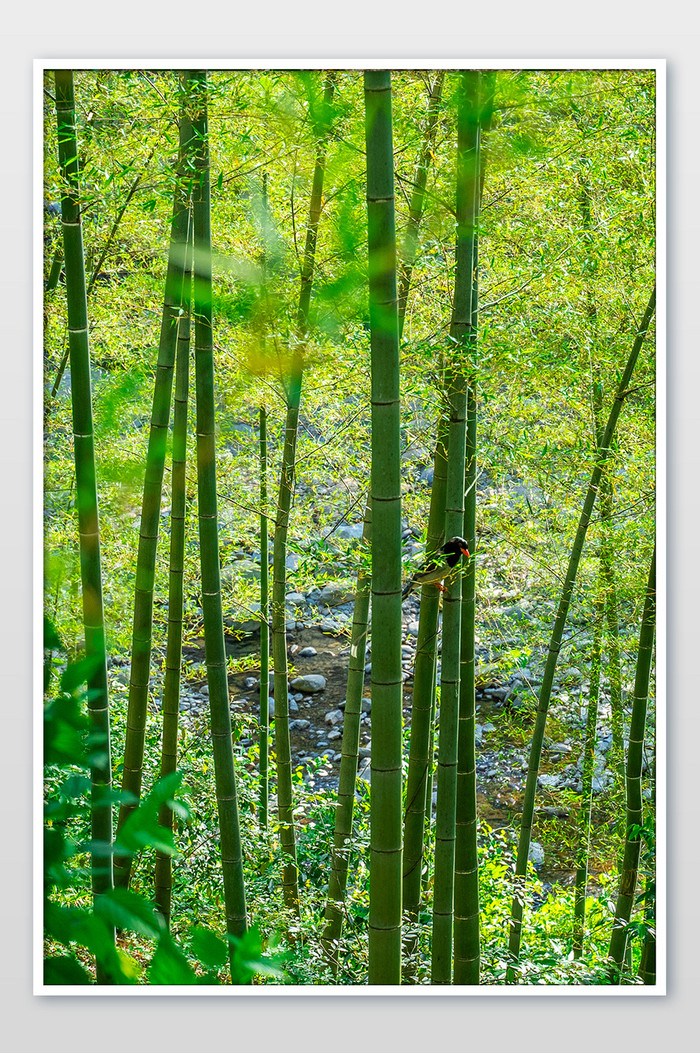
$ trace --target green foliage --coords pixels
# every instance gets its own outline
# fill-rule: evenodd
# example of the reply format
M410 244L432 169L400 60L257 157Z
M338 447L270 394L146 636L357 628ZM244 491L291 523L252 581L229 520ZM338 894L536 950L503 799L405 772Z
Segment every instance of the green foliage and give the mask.
M259 934L253 927L239 939L228 937L233 949L229 979L225 977L228 958L227 942L205 926L194 927L185 946L169 935L162 917L145 897L127 889L113 888L99 895L90 908L67 902L81 885L85 852L136 854L145 848L176 855L172 833L157 823L158 808L165 801L182 821L189 819L190 809L174 796L182 781L182 772L175 772L160 779L128 818L114 845L100 846L87 840L89 811L86 800L90 787L89 776L79 772L90 768L91 724L85 708L84 685L89 673L87 661L68 665L62 677L59 692L44 705L44 726L46 795L44 837L44 932L46 949L44 979L46 985L81 985L95 983L86 954L94 957L109 983L122 985L147 982L153 984L247 984L259 975L285 980L276 958L265 955ZM138 938L138 956L114 944L111 933L114 928ZM45 623L45 644L47 655L63 646L52 622ZM112 793L113 804L121 802L125 794ZM151 956L146 966L141 959Z
M608 405L654 274L654 76L649 70L499 70L479 236L478 442L476 594L478 667L489 667L483 686L500 686L518 668L536 668L544 651L595 445L591 404L596 384ZM66 305L60 280L45 301L45 562L49 660L46 664L46 850L48 921L67 941L48 935L46 982L93 983L92 957L99 951L116 984L221 981L226 948L220 928L221 885L217 861L217 824L208 719L197 717L180 727L180 785L157 786L160 726L157 680L149 686L144 785L152 788L120 847L134 853L133 893L149 904L154 846L177 852L171 937L134 901L106 900L104 915L89 905L89 853L114 850L90 843L89 764L105 747L90 727L80 683L87 676L77 544L69 369L53 399L50 394L66 344ZM278 476L284 439L284 413L303 255L303 227L311 189L322 78L312 72L234 70L209 73L217 490L225 619L232 626L255 618L259 572L257 445L258 406L267 406L270 477ZM139 516L177 149L177 83L172 71L80 70L75 75L86 274L99 273L88 300L106 630L114 663L109 670L114 776L120 778ZM362 553L338 536L339 524L361 520L370 473L366 194L361 72L339 70L318 240L288 549L287 589L301 592L330 581L351 592ZM404 526L423 538L431 493L424 479L445 394L438 363L447 339L454 277L455 75L447 71L427 185L425 212L401 347L401 497ZM281 859L276 824L263 839L256 825L258 747L239 743L254 736L254 718L235 719L234 735L246 887L254 925L240 961L287 951L286 976L296 984L331 982L318 942L325 902L332 805L311 764L293 771L303 917L295 920L278 904ZM610 462L623 687L630 683L641 611L641 577L654 541L654 358L652 338L642 352ZM594 799L589 888L603 889L587 906L586 958L569 962L569 893L564 888L533 909L544 893L530 870L527 880L519 982L597 983L611 924L606 874L615 870L621 830L616 800L608 790ZM547 740L564 741L578 734L589 674L601 526L590 525L559 663L581 669L583 683L563 682L553 695ZM502 984L513 847L507 834L487 835L481 826L482 982ZM392 73L397 234L406 227L431 73L405 70ZM339 983L365 983L367 972L369 790L358 789ZM184 643L200 648L202 592L198 568L196 466L187 465ZM574 790L538 792L538 803L570 811L569 818L536 818L533 833L557 864L571 863L578 796ZM538 686L522 683L486 743L505 755L528 748ZM155 581L154 673L162 662L165 638L170 477L166 467ZM416 982L429 976L432 849L427 849L428 886L417 923ZM644 891L632 915L630 935L651 932L654 856L643 846ZM45 199L61 196L50 97L46 95ZM173 836L157 828L157 800L177 801ZM255 671L253 648L242 657L227 655L227 671ZM118 916L126 920L114 955L106 949L105 933ZM46 212L46 273L56 246L56 219ZM580 198L584 176L589 187L591 226L583 231ZM598 313L593 340L586 297L591 287ZM254 982L276 983L260 964ZM655 718L652 691L648 721L651 745ZM263 172L267 175L268 208L262 208ZM190 414L189 450L194 450L194 413ZM191 931L191 917L213 937ZM183 683L202 677L186 666Z

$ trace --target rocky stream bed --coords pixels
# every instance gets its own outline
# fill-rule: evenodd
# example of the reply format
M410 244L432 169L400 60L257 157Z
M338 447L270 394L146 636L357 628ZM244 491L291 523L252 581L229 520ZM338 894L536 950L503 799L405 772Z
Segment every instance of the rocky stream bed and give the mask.
M290 732L293 765L307 767L306 780L317 789L335 790L338 781L353 599L332 585L305 593L291 593L287 596ZM505 669L498 653L507 650L508 640L497 640L477 650L477 799L480 818L494 828L518 826L527 771L529 741L515 733L515 724L533 723L541 670L533 661L528 668ZM570 811L555 802L557 789L580 791L582 739L587 689L580 669L564 667L556 682L550 711L571 733L555 743L546 739L538 783L540 797L535 820L566 821ZM256 735L260 708L259 653L259 632L254 623L228 622L226 637L227 654L241 670L229 674L230 708L240 747L251 746ZM208 715L208 697L203 636L190 636L183 650L184 675L181 689L180 718L187 725ZM412 595L403 604L403 709L405 725L410 725L419 600ZM370 780L372 717L370 632L362 708L358 779ZM612 737L609 722L609 708L602 704L598 725L594 795L605 789L611 778L607 763ZM544 882L570 883L574 872L556 858L547 858L543 846L533 839L530 856ZM152 708L159 710L163 677L156 673L152 678ZM128 684L129 667L115 659L113 673L122 685ZM270 674L270 714L274 719L274 694Z

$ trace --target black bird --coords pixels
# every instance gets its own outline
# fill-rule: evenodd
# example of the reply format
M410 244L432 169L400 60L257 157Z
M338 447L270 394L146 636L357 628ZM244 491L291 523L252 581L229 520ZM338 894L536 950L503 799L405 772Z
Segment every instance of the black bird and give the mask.
M465 539L455 536L443 545L441 551L444 555L442 558L438 556L429 561L423 568L412 576L402 590L402 598L406 598L416 586L433 583L443 592L447 591L443 583L444 579L451 575L462 555L469 557L469 553Z

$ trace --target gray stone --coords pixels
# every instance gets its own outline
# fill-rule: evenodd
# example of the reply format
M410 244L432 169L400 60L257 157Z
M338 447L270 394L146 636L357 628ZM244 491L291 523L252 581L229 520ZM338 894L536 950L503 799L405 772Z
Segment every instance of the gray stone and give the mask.
M559 775L555 774L547 774L545 773L538 776L538 785L545 787L554 788L559 786L561 780Z
M285 600L288 605L297 606L302 606L307 602L304 594L297 592L291 592L286 595Z
M406 629L407 633L412 636L417 636L419 629L419 622L415 620L408 622Z
M326 713L324 719L327 724L334 726L342 723L344 718L343 710L339 709L335 709Z
M299 657L312 657L317 655L317 649L311 646L303 647L299 652Z
M550 753L557 754L566 754L571 752L571 748L568 744L564 743L554 743L548 747Z
M329 742L334 741L342 737L342 731L335 729L329 733L327 737Z
M362 538L363 532L363 523L357 523L355 524L341 524L336 531L338 537L347 540L358 540Z
M348 602L353 599L353 594L347 592L337 585L333 584L326 584L315 597L313 601L316 605L321 606L335 607Z
M304 730L310 727L310 721L306 719L296 719L291 721L289 725L290 730Z
M533 841L530 844L528 854L528 861L532 862L537 869L543 865L545 857L545 853L542 845L537 842Z
M296 691L313 694L324 690L327 682L325 677L319 674L308 674L304 676L299 676L293 679L290 686Z
M371 698L363 697L361 701L361 712L367 714L371 713L372 707L372 702Z

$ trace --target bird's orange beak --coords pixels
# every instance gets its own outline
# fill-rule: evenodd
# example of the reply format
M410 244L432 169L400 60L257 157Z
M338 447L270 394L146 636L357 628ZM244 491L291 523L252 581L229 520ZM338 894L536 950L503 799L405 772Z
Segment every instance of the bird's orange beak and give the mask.
M461 549L462 554L468 557L470 556L470 554L467 548L463 547Z

